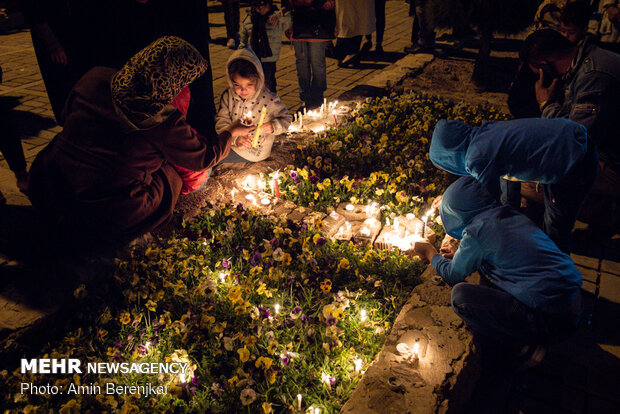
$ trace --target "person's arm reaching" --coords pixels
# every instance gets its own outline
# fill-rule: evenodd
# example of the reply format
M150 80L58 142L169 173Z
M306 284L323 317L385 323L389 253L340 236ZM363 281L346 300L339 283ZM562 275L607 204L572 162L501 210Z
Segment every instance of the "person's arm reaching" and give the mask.
M436 271L448 285L452 286L465 280L465 278L478 269L482 263L483 259L483 252L476 240L464 233L463 238L452 260L448 260L439 254L435 254L431 259L431 263Z

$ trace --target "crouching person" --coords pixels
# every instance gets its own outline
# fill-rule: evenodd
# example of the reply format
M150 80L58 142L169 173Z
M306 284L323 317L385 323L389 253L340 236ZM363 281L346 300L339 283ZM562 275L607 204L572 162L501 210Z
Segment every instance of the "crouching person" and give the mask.
M569 256L564 253L529 219L508 206L503 206L491 196L483 186L472 177L462 177L450 186L444 194L440 209L441 218L447 234L461 241L451 261L440 255L430 243L420 242L415 244L414 253L430 262L445 282L452 286L452 308L468 325L485 339L502 346L517 356L525 367L533 366L542 360L546 346L563 339L575 332L582 312L580 289L583 279ZM487 286L468 283L464 279L476 270L489 282Z

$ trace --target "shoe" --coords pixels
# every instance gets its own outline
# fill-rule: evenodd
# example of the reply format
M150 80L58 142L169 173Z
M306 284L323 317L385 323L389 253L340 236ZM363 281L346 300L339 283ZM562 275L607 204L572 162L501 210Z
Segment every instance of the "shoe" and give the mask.
M354 54L352 55L348 55L337 65L340 67L354 67L359 65L361 60L361 56L358 54Z
M371 50L373 43L372 45L372 41L366 41L362 46L360 52L361 53L367 53Z
M237 43L235 39L231 38L229 38L227 43L226 46L230 49L237 49Z
M4 206L5 204L6 206L6 199L4 195L3 195L1 191L0 192L0 207Z
M405 46L404 52L410 54L428 53L432 54L434 51L434 47L426 47L419 45L414 45L406 47Z
M515 370L518 372L527 370L532 368L540 364L544 358L546 353L546 349L543 345L531 346L526 345L521 351L517 357L516 366Z
M384 52L384 50L381 44L377 44L375 50L376 53L379 54L383 54Z
M25 194L28 192L29 183L29 179L28 174L25 170L21 172L16 172L15 174L17 186L20 191Z

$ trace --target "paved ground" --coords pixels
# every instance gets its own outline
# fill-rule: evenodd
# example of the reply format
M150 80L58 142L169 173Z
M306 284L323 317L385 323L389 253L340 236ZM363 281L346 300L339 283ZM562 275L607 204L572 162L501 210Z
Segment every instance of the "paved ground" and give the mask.
M503 392L509 396L509 405L496 412L551 413L620 413L620 265L618 257L620 239L598 243L588 242L582 248L581 254L573 257L584 277L584 294L586 298L587 322L577 337L566 343L553 348L541 366L525 375L505 379L505 384L496 383L484 394L484 398L492 399L494 392L500 400ZM13 117L23 137L24 152L29 163L60 129L55 123L34 54L29 31L0 36L0 64L4 70L4 83L0 85L0 100L6 100L13 109ZM358 69L339 69L334 60L328 60L328 97L333 98L356 85L364 83L403 55L401 51L408 43L411 22L407 12L408 6L402 1L388 1L387 6L387 29L384 44L388 61L366 62ZM223 68L231 51L223 46L225 42L225 31L222 12L210 14L212 40L211 51L216 99L227 86ZM290 45L284 45L278 67L278 80L280 97L289 108L294 109L300 105L293 52ZM28 201L18 191L4 159L0 156L0 189L12 205L27 205ZM3 291L0 298L0 319L5 320L4 315L15 311L17 302ZM28 324L31 317L36 319L45 309L33 305L33 313L22 320L12 319L17 323ZM0 253L0 273L9 258ZM1 326L0 331L16 327Z

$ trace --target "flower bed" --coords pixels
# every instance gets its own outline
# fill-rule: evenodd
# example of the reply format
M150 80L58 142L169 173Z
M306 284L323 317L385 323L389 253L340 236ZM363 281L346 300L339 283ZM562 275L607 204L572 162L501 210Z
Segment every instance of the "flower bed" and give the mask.
M174 237L132 252L132 257L121 263L115 276L116 289L91 293L95 298L83 306L81 327L47 349L50 358L78 358L84 361L149 362L174 361L188 363L191 370L182 375L155 374L47 376L0 372L6 385L2 390L3 405L30 412L53 410L62 412L189 412L240 413L303 412L337 412L348 398L366 368L380 349L394 320L425 266L395 251L377 250L350 242L338 244L323 237L320 222L315 226L276 220L240 206L211 206L189 222ZM474 110L422 95L402 95L365 102L338 128L327 131L327 135L297 149L295 166L279 177L283 198L326 212L342 201L366 203L374 201L387 207L383 214L417 212L444 189L450 179L430 164L427 158L428 143L435 121L442 118L462 119L471 123L503 117L491 109ZM119 394L37 396L17 393L22 382L49 383L67 387L71 384L168 386L167 394L150 396Z

